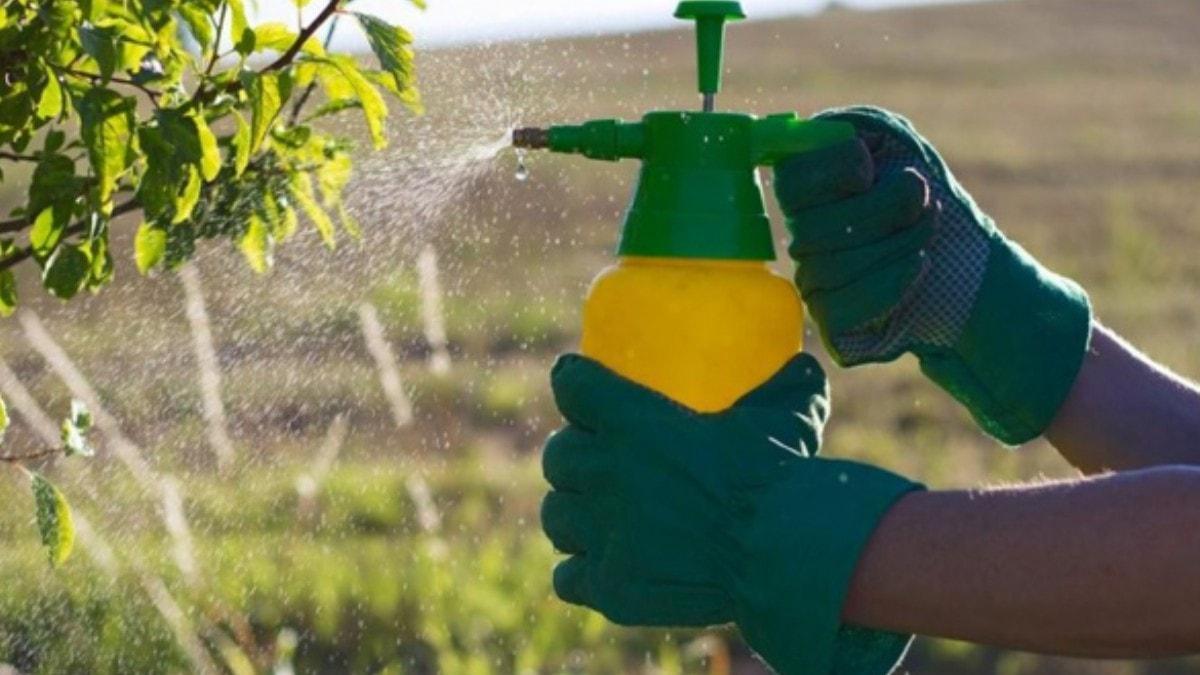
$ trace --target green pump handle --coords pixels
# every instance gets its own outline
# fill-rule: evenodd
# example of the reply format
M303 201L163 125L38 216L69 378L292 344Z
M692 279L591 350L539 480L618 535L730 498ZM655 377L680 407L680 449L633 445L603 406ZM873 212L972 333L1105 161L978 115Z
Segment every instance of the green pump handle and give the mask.
M699 91L706 96L706 111L710 106L711 96L716 94L720 89L723 55L725 21L745 19L745 15L739 2L723 0L685 0L679 4L674 16L680 19L692 19L696 21L696 36Z

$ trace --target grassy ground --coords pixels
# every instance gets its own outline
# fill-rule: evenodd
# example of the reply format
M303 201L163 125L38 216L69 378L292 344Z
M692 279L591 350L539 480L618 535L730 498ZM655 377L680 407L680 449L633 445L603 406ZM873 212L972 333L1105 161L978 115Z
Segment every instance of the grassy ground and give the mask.
M552 600L547 579L554 556L537 531L537 445L559 422L547 396L545 373L555 353L573 346L586 282L606 263L636 166L535 156L529 182L514 182L512 156L475 166L447 161L447 148L499 136L508 126L639 114L646 109L695 106L691 37L686 31L424 53L421 63L430 113L423 121L397 120L393 155L364 160L354 198L368 241L325 254L310 237L280 251L277 273L257 279L223 245L208 248L199 261L224 378L223 393L241 460L232 475L213 476L180 286L174 277L135 278L128 263L114 288L66 306L38 297L28 279L26 296L156 467L181 476L202 575L191 587L177 572L153 499L138 491L107 451L84 467L55 467L66 490L126 558L157 574L220 661L232 642L261 671L284 659L293 638L299 670L475 673L519 671L720 672L728 643L735 672L754 672L730 635L618 630ZM1200 354L1192 337L1200 326L1200 203L1194 196L1200 172L1200 41L1200 4L1178 0L1028 0L871 13L833 11L814 18L743 24L731 29L724 108L768 112L868 102L895 108L914 120L1003 229L1051 266L1088 287L1101 318L1167 364L1190 376L1200 375ZM59 573L46 570L28 520L28 500L16 480L4 480L0 522L0 575L20 582L0 596L0 661L43 672L136 672L186 669L184 654L133 565L111 580L82 552ZM1043 442L1013 452L996 446L906 361L860 371L830 370L836 405L826 447L830 454L868 459L941 488L1071 474ZM1120 675L1200 672L1193 662L1140 664L1052 659L921 639L907 663L913 673L1046 673ZM378 306L414 401L416 423L397 431L360 334L354 305L364 299ZM428 372L413 260L425 243L439 250L453 368L447 377ZM70 395L27 342L15 321L0 323L0 352L43 406L57 415ZM303 503L294 486L337 414L349 421L349 437L333 474L312 503ZM5 443L14 450L36 446L34 435L18 421ZM11 173L0 201L23 187Z

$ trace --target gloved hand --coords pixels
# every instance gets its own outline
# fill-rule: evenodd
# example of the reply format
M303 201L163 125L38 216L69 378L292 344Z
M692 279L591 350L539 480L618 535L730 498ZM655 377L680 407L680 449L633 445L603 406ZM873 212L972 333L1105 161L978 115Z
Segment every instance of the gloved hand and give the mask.
M555 568L553 586L561 599L596 609L618 625L703 626L735 621L750 646L783 675L875 675L889 672L903 654L911 636L842 626L839 613L861 550L882 516L900 496L921 486L893 474L863 464L815 458L829 406L826 379L817 361L802 353L785 365L773 378L720 414L700 414L623 378L593 360L574 355L562 356L552 371L552 384L558 407L570 424L548 440L542 464L552 490L542 504L542 526L556 548L572 555Z
M858 139L792 158L775 167L775 190L794 239L790 251L798 265L796 282L831 355L841 365L889 361L908 351L916 355L924 373L966 406L983 429L1005 443L1017 445L1041 434L1051 422L1073 384L1090 340L1091 312L1087 296L1077 284L1044 268L1018 245L1005 238L960 185L932 146L902 117L878 108L858 107L822 112L817 118L847 121L857 129Z

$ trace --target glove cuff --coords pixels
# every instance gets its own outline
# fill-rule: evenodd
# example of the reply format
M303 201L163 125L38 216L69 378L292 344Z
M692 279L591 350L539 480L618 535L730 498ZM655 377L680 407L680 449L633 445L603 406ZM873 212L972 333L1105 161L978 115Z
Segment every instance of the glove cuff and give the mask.
M736 596L741 599L737 622L748 644L782 675L883 675L892 671L909 646L910 636L843 625L841 614L852 577L863 550L882 517L901 496L924 487L896 474L856 462L815 459L801 460L822 464L799 472L759 508L761 513L784 514L766 518L771 522L759 532L752 526L747 539L744 579Z
M1041 266L1018 245L993 232L989 234L989 260L971 314L957 342L951 349L927 348L916 350L923 372L966 407L983 430L1005 444L1017 446L1042 434L1056 415L1074 383L1090 341L1092 312L1088 296L1078 284Z

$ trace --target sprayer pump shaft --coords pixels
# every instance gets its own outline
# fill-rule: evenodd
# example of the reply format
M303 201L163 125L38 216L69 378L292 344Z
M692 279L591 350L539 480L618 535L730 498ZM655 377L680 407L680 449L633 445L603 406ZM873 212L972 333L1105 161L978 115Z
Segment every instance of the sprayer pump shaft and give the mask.
M521 128L513 130L512 135L513 146L518 148L537 149L546 149L549 145L549 129L530 127L532 128Z

